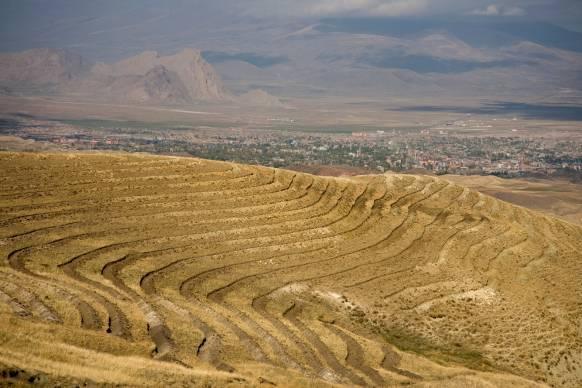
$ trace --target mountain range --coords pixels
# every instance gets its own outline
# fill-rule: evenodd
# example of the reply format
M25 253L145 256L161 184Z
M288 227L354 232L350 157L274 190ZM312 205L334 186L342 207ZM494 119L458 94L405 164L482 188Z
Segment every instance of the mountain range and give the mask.
M0 52L16 52L34 47L59 47L67 50L40 49L19 54L0 54L0 90L3 94L23 91L22 80L51 81L61 87L49 89L52 93L98 94L101 99L142 103L190 103L194 100L222 101L257 89L285 99L332 97L381 100L430 98L571 103L580 104L582 92L582 33L568 30L548 23L520 21L485 21L481 19L453 20L448 21L398 18L358 18L354 17L289 20L234 18L217 13L206 13L186 1L167 8L119 6L114 19L93 6L90 18L65 17L64 11L43 16L25 33L6 23ZM38 94L37 87L24 91ZM81 77L83 82L68 82ZM164 67L150 73L157 66ZM195 46L199 51L186 48Z
M257 88L283 98L332 96L382 99L397 98L467 98L503 100L580 101L582 86L582 33L545 22L516 18L466 16L454 18L352 17L281 19L229 14L219 6L176 0L171 7L160 4L145 7L129 1L116 5L113 18L111 8L85 5L60 8L25 20L28 27L25 31L9 19L4 24L0 52L15 52L36 47L61 47L81 55L91 61L113 63L148 52L155 50L162 57L175 55L186 47L195 47L221 78L226 89L238 95ZM177 89L175 99L183 99ZM176 71L162 63L169 71Z
M261 90L253 90L237 97L225 88L220 77L213 67L202 56L200 51L188 48L173 55L163 56L154 51L149 51L109 64L101 62L92 64L81 56L62 49L48 49L44 48L0 55L0 83L7 94L26 93L32 90L42 92L87 99L139 104L190 104L197 101L224 102L237 102L244 104L270 106L283 106L279 99Z
M494 47L479 45L471 40L467 41L447 29L428 29L402 35L369 30L329 29L320 23L285 33L276 43L276 49L261 56L255 52L208 51L208 59L233 89L243 89L253 84L279 95L312 96L330 95L385 98L402 97L415 98L424 97L528 98L532 96L543 99L557 94L572 93L582 88L580 70L582 66L582 53L523 39L508 39L505 44Z

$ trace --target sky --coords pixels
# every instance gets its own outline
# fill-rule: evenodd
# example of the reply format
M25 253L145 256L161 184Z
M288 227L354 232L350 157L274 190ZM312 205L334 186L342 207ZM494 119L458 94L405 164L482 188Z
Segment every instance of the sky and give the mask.
M509 19L514 18L549 22L568 28L582 31L582 0L576 0L457 0L215 0L214 3L221 8L235 13L258 18L280 17L285 18L359 17L365 16L386 17L461 18L475 16L494 19L505 18Z
M93 10L110 9L113 13L118 5L132 3L137 7L152 7L163 9L185 4L194 5L200 13L222 13L233 17L268 18L287 18L361 17L366 16L387 17L458 18L478 17L496 19L502 18L511 19L523 19L550 22L568 28L582 31L582 0L419 0L138 0L45 0L0 0L3 9L0 13L0 21L16 25L26 26L26 22L61 12L68 14L77 14L89 13Z
M253 0L243 1L239 3L226 0L224 3L242 10L245 14L259 16L270 16L274 15L281 16L316 17L339 16L373 16L392 17L407 16L436 16L455 15L514 16L523 16L529 12L538 13L540 6L564 3L560 6L568 6L576 1L564 1L524 0L494 2L477 0L340 0Z
M266 29L281 25L297 26L313 24L322 19L356 20L365 25L369 17L390 19L392 24L407 27L411 20L429 25L437 25L445 29L450 25L459 24L481 25L489 23L494 31L499 22L520 29L524 22L543 22L576 31L582 32L582 0L0 0L0 51L17 51L38 47L68 48L89 58L106 60L134 54L146 49L173 50L180 44L198 47L204 50L223 50L225 31L234 26L240 31L256 30L251 39L248 34L240 38L260 44L262 32L269 34ZM557 41L579 39L575 34L568 37L563 35L552 38ZM548 34L549 28L541 26L538 34ZM528 26L528 37L535 33L536 27Z

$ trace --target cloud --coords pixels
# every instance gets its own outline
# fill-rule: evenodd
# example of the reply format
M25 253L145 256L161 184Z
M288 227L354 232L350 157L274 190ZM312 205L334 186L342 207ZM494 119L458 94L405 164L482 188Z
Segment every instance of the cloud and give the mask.
M338 16L391 16L391 17L416 15L425 13L430 7L430 0L295 0L291 1L287 0L254 0L246 3L246 13L254 15L261 14L277 14L281 16L311 16L315 17Z
M509 7L505 9L504 8L503 16L522 16L526 14L525 10L523 8L517 7Z
M499 10L497 6L493 4L494 5L490 5L483 9L476 9L471 12L471 14L475 15L490 16L495 16L499 15Z
M469 13L473 15L488 16L521 16L525 15L525 9L515 6L508 6L510 7L503 6L499 6L495 4L491 4L484 8L475 9Z
M205 0L178 0L186 2L191 1L211 4L220 11L229 13L236 16L245 16L255 18L269 18L276 17L283 20L292 18L359 17L373 16L382 17L421 17L425 18L436 17L443 18L476 15L495 17L515 17L527 15L536 20L555 22L569 21L570 24L580 24L582 19L582 0L576 0L214 0L210 3Z
M394 1L387 3L380 4L373 10L377 15L382 16L405 16L417 14L422 12L428 9L428 2L424 0L418 0L414 1L406 0L402 0L398 1Z

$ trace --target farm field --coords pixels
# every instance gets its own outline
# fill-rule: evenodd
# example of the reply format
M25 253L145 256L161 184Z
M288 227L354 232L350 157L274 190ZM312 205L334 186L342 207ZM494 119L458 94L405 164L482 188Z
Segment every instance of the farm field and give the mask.
M507 203L440 178L397 174L338 178L316 176L291 171L190 158L119 154L25 153L0 152L0 384L37 382L45 385L202 386L352 386L491 387L582 386L582 227Z

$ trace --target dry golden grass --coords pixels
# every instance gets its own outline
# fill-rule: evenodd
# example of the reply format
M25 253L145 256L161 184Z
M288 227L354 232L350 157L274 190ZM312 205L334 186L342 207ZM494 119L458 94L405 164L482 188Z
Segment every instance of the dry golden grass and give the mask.
M504 179L492 176L466 176L448 175L443 177L453 182L476 190L499 199L554 216L582 226L582 184L559 179L552 180L548 179Z
M319 386L336 385L489 387L578 386L582 384L581 294L582 262L582 228L520 208L437 178L400 175L347 178L319 177L288 171L194 159L118 154L44 154L0 153L1 180L0 253L4 259L0 267L0 382L25 383L30 379L47 384L89 384L218 386L239 385Z

